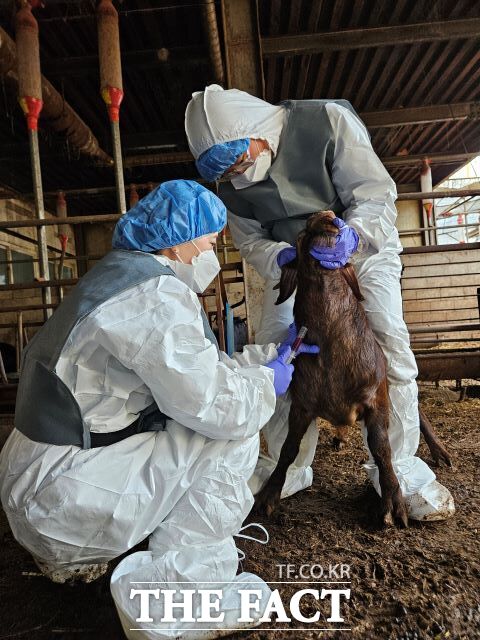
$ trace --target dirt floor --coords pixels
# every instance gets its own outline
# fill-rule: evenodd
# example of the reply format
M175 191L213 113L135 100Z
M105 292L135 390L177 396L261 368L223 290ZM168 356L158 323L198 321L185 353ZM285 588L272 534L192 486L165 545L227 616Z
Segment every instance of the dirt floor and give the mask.
M407 530L377 528L378 497L368 484L361 465L365 458L359 432L353 433L346 449L336 453L331 446L332 432L326 428L321 430L314 468L314 482L312 488L283 502L273 520L264 522L272 538L268 546L245 541L240 545L248 555L242 569L252 571L271 581L288 580L283 567L283 578L277 565L293 565L290 581L303 565L315 565L312 580L340 579L328 574L329 565L350 565L350 578L351 600L342 606L346 626L352 631L325 632L308 630L308 625L295 624L299 631L269 631L260 629L239 635L251 640L326 638L336 639L400 640L423 638L472 640L480 637L480 563L479 542L480 520L480 487L478 465L480 450L480 399L477 385L463 402L457 402L459 394L447 389L423 388L422 405L454 458L454 470L443 468L437 471L438 479L452 490L458 510L454 518L444 523L421 524L412 522ZM89 585L67 586L53 584L41 576L29 555L16 544L3 515L0 524L1 553L0 558L0 593L1 611L0 640L11 638L28 638L32 640L79 640L84 639L121 640L123 636L109 591L107 577ZM308 617L320 610L320 621L314 627L333 627L326 619L330 607L305 597L302 613ZM271 585L279 589L284 603L300 588L322 588L330 585L292 585ZM429 451L422 443L419 454L429 462ZM327 573L319 577L319 564Z

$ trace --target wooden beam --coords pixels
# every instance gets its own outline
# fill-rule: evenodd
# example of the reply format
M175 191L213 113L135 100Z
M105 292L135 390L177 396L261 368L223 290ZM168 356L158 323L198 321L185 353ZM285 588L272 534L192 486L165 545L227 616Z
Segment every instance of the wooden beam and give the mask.
M169 68L173 70L200 65L209 66L209 58L201 47L179 47L170 49L163 48L127 51L122 51L122 67L133 71L138 70L149 70L159 68ZM88 55L84 56L76 56L42 59L42 71L48 78L66 77L78 77L98 74L99 62L97 55Z
M382 163L389 168L408 166L414 166L422 163L424 159L428 159L431 165L438 164L460 164L463 162L467 162L480 154L480 150L479 152L450 154L436 153L428 153L413 155L401 155L385 157L381 158Z
M386 111L380 111L364 112L359 115L369 130L373 129L387 127L392 127L419 124L428 124L440 122L473 119L478 119L480 116L480 102L475 102L456 103L395 109Z
M264 98L265 92L258 15L258 9L256 0L221 0L223 27L227 83L228 87L235 87L258 97Z
M480 196L480 189L446 189L432 192L419 192L403 193L399 194L397 200L419 200L430 199L453 198L476 196ZM0 229L2 224L0 223Z
M325 52L399 45L445 40L473 38L480 36L480 18L470 18L468 19L410 24L362 29L351 29L332 32L324 32L312 34L284 35L262 38L262 44L264 57L311 54Z

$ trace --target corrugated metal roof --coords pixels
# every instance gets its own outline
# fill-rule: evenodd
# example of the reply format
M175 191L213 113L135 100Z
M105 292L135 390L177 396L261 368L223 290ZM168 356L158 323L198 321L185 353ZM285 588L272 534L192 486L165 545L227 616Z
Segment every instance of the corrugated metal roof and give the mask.
M284 99L345 98L360 112L480 100L480 50L478 38L468 38L264 58L266 98L273 103ZM124 154L146 152L150 146L156 150L187 149L183 128L184 108L192 92L215 80L208 56L208 42L202 18L202 0L125 0L115 3L119 12L125 97L120 115ZM105 150L110 153L110 130L105 108L99 94L95 2L91 0L45 0L45 8L34 11L40 26L42 72L91 128ZM261 38L291 34L329 33L347 29L362 29L479 17L480 3L466 0L421 1L277 0L259 0ZM403 153L460 153L480 150L479 119L421 125L398 126L372 130L372 142L381 158ZM81 157L52 132L41 132L42 169L45 190L114 186L113 171ZM16 98L5 82L0 97L0 182L25 193L32 191L26 128ZM125 184L195 176L194 165L186 163L131 168L125 171ZM69 213L105 213L115 210L114 190L95 196L69 197ZM418 167L397 167L390 170L398 185L418 182ZM13 36L14 0L0 6L1 25ZM453 164L433 166L434 181L438 182L456 168ZM53 198L47 198L47 205L53 206Z

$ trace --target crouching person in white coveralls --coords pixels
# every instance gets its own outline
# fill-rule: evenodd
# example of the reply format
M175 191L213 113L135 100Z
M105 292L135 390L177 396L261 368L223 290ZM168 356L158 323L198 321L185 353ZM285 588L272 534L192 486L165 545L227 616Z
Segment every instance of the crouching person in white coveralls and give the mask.
M26 348L23 359L14 429L1 453L0 489L2 503L17 541L31 553L41 570L57 583L76 578L90 581L106 571L107 563L149 537L149 550L128 555L115 569L110 586L126 635L137 638L188 637L217 638L231 628L257 624L261 611L251 623L239 623L239 588L259 589L267 600L270 592L264 580L252 574L238 573L238 554L234 539L254 502L247 482L254 470L259 451L259 431L273 414L277 395L286 393L294 367L285 363L291 346L249 346L231 358L220 352L197 296L210 284L220 269L213 246L226 221L226 210L219 198L195 182L181 180L164 183L136 204L116 225L112 250L84 276ZM131 588L153 581L155 589L192 588L201 582L224 590L220 606L223 620L217 623L161 622L164 600L150 598L151 624L139 623L139 598L131 597ZM198 617L199 600L194 599L194 617ZM129 631L142 626L158 630Z

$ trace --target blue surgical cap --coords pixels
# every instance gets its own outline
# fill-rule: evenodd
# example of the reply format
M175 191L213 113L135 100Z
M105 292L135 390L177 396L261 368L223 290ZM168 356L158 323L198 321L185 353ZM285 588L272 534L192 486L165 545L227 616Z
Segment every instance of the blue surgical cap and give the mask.
M197 182L188 180L174 180L163 183L139 201L117 223L113 235L112 248L152 252L177 245L208 234L220 231L226 225L226 208L217 196Z
M196 166L201 176L205 179L212 182L220 178L237 160L248 148L250 140L246 138L214 145L200 155L196 162Z

